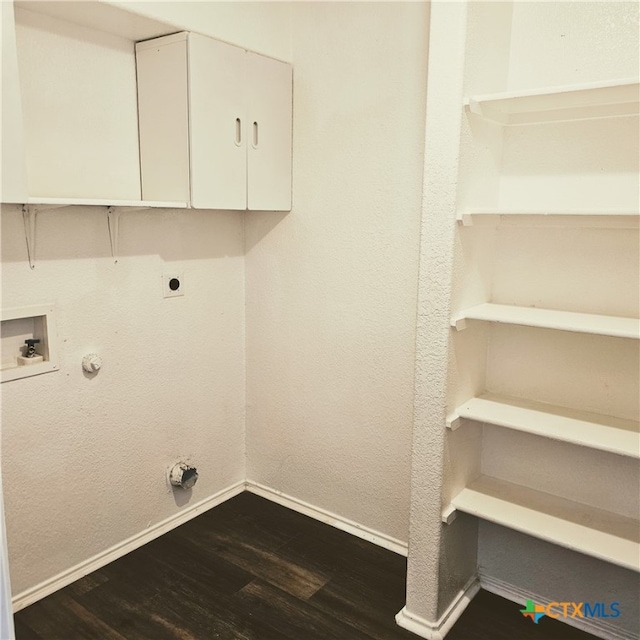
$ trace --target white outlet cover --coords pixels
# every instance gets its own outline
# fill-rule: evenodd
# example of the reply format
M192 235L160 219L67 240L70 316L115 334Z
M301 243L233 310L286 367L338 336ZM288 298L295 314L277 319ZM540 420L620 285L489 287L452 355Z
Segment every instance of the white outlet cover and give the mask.
M163 298L184 296L184 272L170 272L172 273L163 274L162 278L163 290Z

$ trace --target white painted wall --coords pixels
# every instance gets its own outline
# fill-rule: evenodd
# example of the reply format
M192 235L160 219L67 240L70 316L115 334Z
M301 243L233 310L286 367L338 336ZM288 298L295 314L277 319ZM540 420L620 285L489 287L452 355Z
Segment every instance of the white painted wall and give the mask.
M2 444L5 505L13 592L15 596L211 496L245 479L245 311L243 215L237 213L169 210L124 213L120 220L119 264L111 259L105 209L81 207L40 213L38 218L36 268L29 271L20 208L2 205L2 306L7 308L54 301L58 311L60 371L2 384ZM110 68L88 76L83 87L69 87L69 81L43 80L59 108L67 100L66 122L103 100L101 81L119 85L112 115L129 123L136 106L133 43L75 26L57 24L54 20L28 16L18 32L19 45L38 44L21 53L29 104L26 117L33 127L39 99L35 77L48 57L51 74L59 80L65 57L73 55L73 65L100 61L105 48L111 48ZM288 57L290 38L287 7L208 3L205 11L195 3L156 3L149 14L268 53ZM174 493L166 486L166 468L179 457L195 463L201 476L191 494ZM99 139L75 141L62 148L72 155L60 162L81 165L88 162L82 154L109 145L113 122L91 130ZM65 191L59 195L88 195L66 190L82 182L74 178L45 184L59 167L54 163L32 173L41 194L54 187ZM129 177L98 173L110 197L139 197ZM184 271L185 297L162 298L161 274L176 270ZM103 357L103 369L91 380L81 372L82 355L95 351ZM132 154L131 148L121 159L115 150L101 166L118 170ZM30 139L31 150L44 144L44 139Z
M455 219L462 202L477 196L485 207L494 203L499 177L499 136L487 128L472 131L461 109L466 91L497 91L505 85L508 66L505 61L512 7L506 3L460 3L438 2L432 4L430 44L420 270L412 472L411 513L406 606L398 617L398 623L426 637L434 633L445 633L455 616L448 616L448 609L476 574L477 521L463 515L445 528L441 522L442 508L456 492L468 484L480 471L480 429L473 424L452 433L445 430L446 417L459 403L484 389L487 352L483 342L487 329L468 330L451 339L450 316L461 307L487 300L491 284L493 233L482 230L479 237L458 234ZM484 144L475 146L473 137L479 134Z
M291 214L256 213L246 218L247 341L247 478L402 541L407 542L409 471L412 413L416 294L428 32L428 5L424 3L324 3L295 3L292 13L294 81L294 204Z
M40 213L35 271L28 269L19 207L2 207L4 307L51 301L58 305L61 371L3 385L3 441L7 490L6 505L14 594L19 594L187 507L166 488L164 474L169 462L186 455L202 472L190 503L244 479L245 347L248 352L248 477L405 543L407 538L408 478L411 429L417 261L429 11L424 3L286 5L282 3L125 3L143 14L290 61L295 50L294 210L290 215L157 210L122 216L118 265L110 259L105 210L82 208ZM45 122L37 123L39 86L52 91L70 131L76 101L83 111L106 97L91 81L86 96L65 92L65 84L38 77L43 67L56 70L72 52L116 67L104 70L120 84L115 114L131 123L134 112L131 42L46 18L26 15L19 32L30 126L42 126L42 137L29 134L31 187L40 195L138 197L129 171L114 182L110 169L120 170L119 141L101 162L104 193L73 191L79 181L46 170L58 146ZM185 270L185 298L161 299L160 274L173 269ZM85 169L77 160L107 141L80 139L62 164ZM80 370L81 357L91 350L101 354L105 365L97 377L88 380ZM108 47L118 51L118 63L102 57Z
M162 211L125 214L121 221L121 256L117 265L111 260L105 210L81 208L39 214L37 268L28 270L21 213L17 207L2 206L2 304L7 308L54 301L58 314L60 371L2 384L2 443L6 518L14 596L244 478L244 304L242 222L237 213ZM165 472L169 464L184 456L197 466L201 476L190 497L174 494L166 485ZM161 273L178 269L184 272L185 297L162 298ZM81 358L92 351L102 356L105 365L92 380L82 374Z
M204 2L197 0L182 0L174 2L167 2L155 0L110 0L110 3L139 13L147 17L174 25L184 30L192 30L273 57L287 61L291 60L291 3L284 1L253 1L235 0Z

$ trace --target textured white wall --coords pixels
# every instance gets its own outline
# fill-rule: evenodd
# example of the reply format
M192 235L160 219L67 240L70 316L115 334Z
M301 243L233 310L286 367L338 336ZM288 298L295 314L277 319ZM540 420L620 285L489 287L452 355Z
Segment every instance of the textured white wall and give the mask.
M228 212L158 210L123 214L120 223L120 260L116 266L111 259L105 209L79 208L45 212L38 217L36 270L28 270L21 212L14 206L2 206L2 306L8 308L51 301L57 305L61 371L2 384L2 447L5 502L13 594L18 594L245 478L244 460L245 366L244 215ZM232 3L208 3L204 13L192 3L156 3L152 16L286 58L290 44L288 8L279 4L271 9ZM50 20L39 41L51 47L27 52L27 67L38 74L37 56L78 52L99 61L94 43L115 47L123 77L113 116L135 113L133 50L125 41L75 27L53 34ZM59 102L68 91L69 116L99 103L101 74L87 76L85 87L68 87L51 79L45 84ZM166 467L182 456L194 462L202 475L190 496L174 493L166 486ZM186 296L164 300L162 296L161 274L177 270L184 271ZM92 380L82 375L81 356L94 350L104 358L103 370ZM128 179L108 176L109 197L134 197ZM22 44L32 44L41 26L34 25L21 29ZM110 142L107 126L91 131L104 139L94 140L96 150ZM37 91L27 88L30 98L37 100Z
M296 3L292 15L294 79L294 210L286 216L259 212L246 218L247 322L247 436L248 478L403 541L407 541L417 271L429 5L421 3Z
M418 630L436 629L446 621L440 618L476 571L477 524L474 518L458 517L451 526L441 525L442 506L480 472L480 429L471 425L454 432L445 430L446 416L458 403L485 389L486 328L470 329L451 338L450 317L458 308L486 300L491 288L494 236L492 230L481 230L474 235L457 232L456 213L468 200L487 206L494 204L499 180L500 136L486 127L472 130L461 109L466 92L501 90L506 82L511 6L507 3L432 3L422 226L418 335L417 340L410 546L406 608L401 623L420 618ZM483 143L474 143L479 135Z
M209 2L184 0L173 2L153 0L136 1L126 0L110 0L110 4L114 4L139 13L143 15L187 30L191 30L286 61L291 61L291 3L284 1L254 1L234 0Z
M615 119L553 124L541 127L516 127L506 131L499 198L501 207L516 206L524 201L528 207L623 207L638 208L640 188L637 147L638 135L638 118ZM521 90L638 77L640 65L638 3L617 1L587 2L572 0L548 3L514 2L507 90Z
M431 32L430 36L423 202L419 279L419 298L416 351L415 403L412 456L410 529L406 605L403 611L434 624L439 617L442 531L440 519L446 443L443 426L447 415L448 369L452 356L449 332L451 278L453 270L455 217L460 134L460 119L456 107L462 100L464 58L467 12L463 3L434 3L431 8ZM475 529L461 524L471 552L470 562L462 562L460 569L472 572L475 565Z
M37 266L30 272L26 259L21 213L17 207L2 206L2 304L8 308L52 301L57 305L60 371L2 384L2 446L6 520L14 596L244 478L244 305L242 221L237 213L160 211L125 214L121 220L121 257L117 266L111 260L105 210L80 208L42 213L39 218ZM167 488L165 469L180 457L189 458L202 475L188 500ZM177 269L184 271L185 297L162 299L161 273ZM103 357L104 367L92 380L84 375L81 366L82 356L94 351Z
M507 90L523 90L585 82L608 81L619 78L632 78L637 76L639 63L638 2L627 2L618 0L585 2L581 0L547 2L514 2Z

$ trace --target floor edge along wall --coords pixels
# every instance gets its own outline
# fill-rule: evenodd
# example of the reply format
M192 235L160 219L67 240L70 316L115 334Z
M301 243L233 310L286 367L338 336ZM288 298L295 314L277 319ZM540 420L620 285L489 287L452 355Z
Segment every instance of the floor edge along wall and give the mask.
M245 488L245 482L238 482L215 494L133 536L57 575L13 597L12 602L14 613L47 596L102 567L129 553L216 506L241 493Z
M96 570L141 547L164 534L245 491L253 493L278 504L341 530L403 556L407 556L407 544L401 541L310 504L287 495L261 484L248 481L241 481L226 488L184 510L129 538L59 574L13 597L12 602L14 613L51 594Z

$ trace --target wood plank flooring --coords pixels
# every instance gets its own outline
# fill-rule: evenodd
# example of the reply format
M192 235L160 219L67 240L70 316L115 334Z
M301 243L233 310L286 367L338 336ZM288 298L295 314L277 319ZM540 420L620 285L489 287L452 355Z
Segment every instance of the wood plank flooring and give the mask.
M135 551L15 614L17 640L413 640L418 637L396 626L394 616L404 606L406 559L331 527L245 492ZM520 606L485 592L479 593L449 634L446 640L588 640L593 637L546 617L537 626L520 615Z

